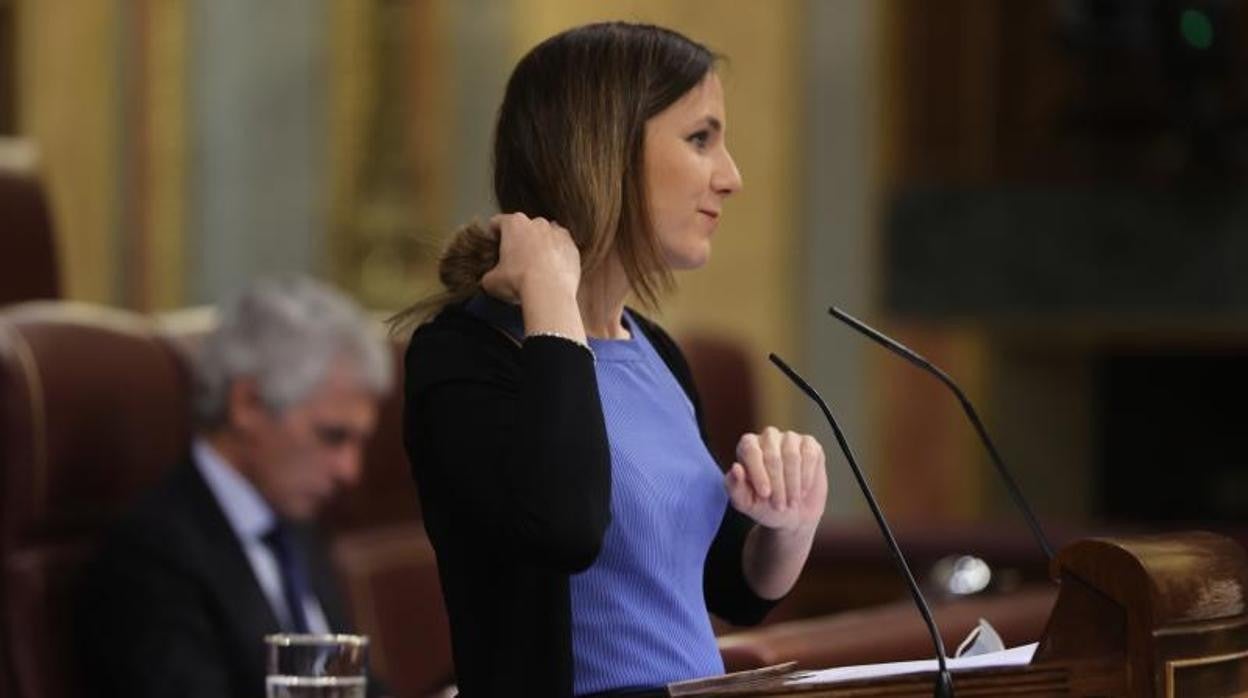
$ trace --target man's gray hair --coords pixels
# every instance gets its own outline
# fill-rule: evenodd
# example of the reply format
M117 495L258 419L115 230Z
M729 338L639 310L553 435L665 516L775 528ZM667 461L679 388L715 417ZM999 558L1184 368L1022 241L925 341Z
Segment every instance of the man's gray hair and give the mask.
M277 414L307 399L327 377L336 361L345 360L362 387L380 398L391 389L393 364L379 325L347 297L325 285L300 275L258 280L221 307L218 327L204 339L196 366L197 387L193 406L199 427L209 430L226 424L230 386L238 379L254 379L262 401Z

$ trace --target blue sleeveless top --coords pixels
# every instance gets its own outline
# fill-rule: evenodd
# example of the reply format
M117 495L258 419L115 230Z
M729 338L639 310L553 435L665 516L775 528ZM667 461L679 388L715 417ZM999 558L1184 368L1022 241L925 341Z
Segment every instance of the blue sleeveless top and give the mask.
M704 562L728 503L721 472L701 439L692 402L627 311L624 317L632 335L628 340L589 340L597 358L596 371L612 459L612 520L599 557L589 569L570 578L574 680L577 695L617 689L653 686L673 681L724 673L724 669L710 622L703 591Z

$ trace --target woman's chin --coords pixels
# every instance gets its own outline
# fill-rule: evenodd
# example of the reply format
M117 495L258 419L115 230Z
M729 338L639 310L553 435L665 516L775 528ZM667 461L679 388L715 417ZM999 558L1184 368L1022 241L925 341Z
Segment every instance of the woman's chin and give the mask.
M666 256L669 267L675 271L687 271L699 269L709 262L711 255L711 247L708 243L696 249L683 250L678 252L670 251Z

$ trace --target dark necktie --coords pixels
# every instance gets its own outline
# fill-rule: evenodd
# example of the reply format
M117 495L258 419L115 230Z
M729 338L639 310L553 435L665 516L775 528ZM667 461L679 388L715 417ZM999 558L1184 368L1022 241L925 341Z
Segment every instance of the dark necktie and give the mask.
M262 539L277 560L280 573L283 594L286 600L290 631L297 633L308 633L309 628L303 602L308 590L307 579L302 562L293 546L288 528L279 521Z

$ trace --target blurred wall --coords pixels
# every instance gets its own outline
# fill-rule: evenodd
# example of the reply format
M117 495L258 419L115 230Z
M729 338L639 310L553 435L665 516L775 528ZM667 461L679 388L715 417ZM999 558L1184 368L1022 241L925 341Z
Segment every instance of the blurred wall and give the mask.
M116 136L120 114L117 61L120 16L112 3L82 3L71 0L22 0L17 4L18 130L38 142L54 215L64 235L60 248L66 294L79 298L102 301L113 301L119 282L117 220L121 212L116 176L120 158Z
M36 141L58 231L64 293L69 297L146 309L175 307L184 301L187 120L187 49L185 0L148 0L78 3L59 0L12 0L16 18L16 76L17 134Z
M884 132L879 123L884 110L880 4L872 0L844 0L837 2L808 1L803 30L803 91L797 100L804 108L799 140L799 185L802 203L801 240L795 244L800 256L793 268L804 276L795 301L795 322L802 344L802 358L807 378L818 386L850 439L861 466L878 487L888 469L876 457L881 453L872 415L883 407L867 370L872 349L827 315L828 306L836 305L864 318L874 312L878 270L875 248L880 180L879 149ZM849 517L866 512L866 506L817 408L802 400L795 421L820 438L829 451L830 513L833 517Z
M191 59L188 67L190 171L191 200L186 221L186 253L194 262L186 268L185 299L191 303L210 303L258 275L286 271L324 271L329 208L326 202L328 176L329 23L328 0L213 0L190 3L187 21Z

